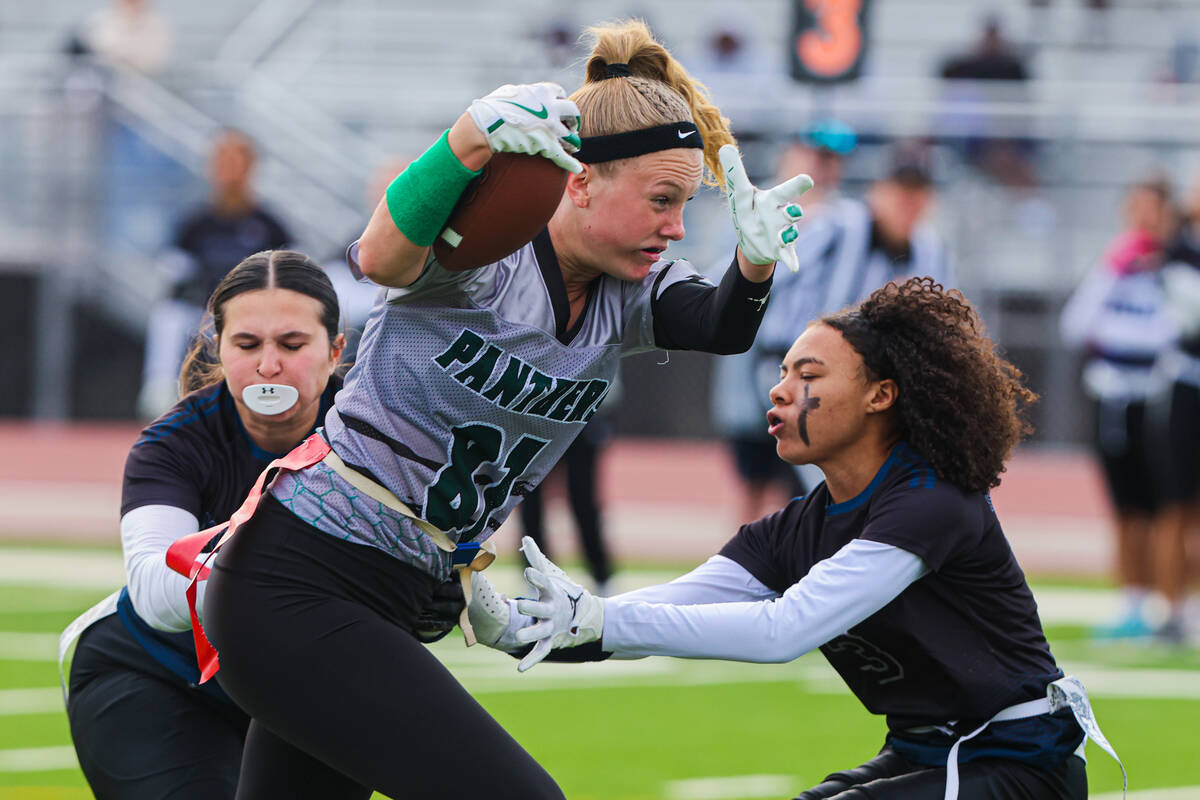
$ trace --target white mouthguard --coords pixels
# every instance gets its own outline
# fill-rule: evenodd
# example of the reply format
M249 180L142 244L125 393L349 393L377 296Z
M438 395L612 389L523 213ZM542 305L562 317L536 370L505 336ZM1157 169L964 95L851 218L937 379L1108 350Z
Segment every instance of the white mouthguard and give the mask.
M299 393L297 389L289 385L264 383L246 386L242 393L242 399L251 410L262 415L277 415L291 408L297 402Z

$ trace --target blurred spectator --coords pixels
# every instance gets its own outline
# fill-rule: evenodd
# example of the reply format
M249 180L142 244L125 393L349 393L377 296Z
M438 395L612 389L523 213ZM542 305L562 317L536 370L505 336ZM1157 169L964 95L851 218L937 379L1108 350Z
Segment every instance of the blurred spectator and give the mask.
M732 29L722 27L712 32L709 42L710 68L731 71L736 71L745 65L747 54L741 35Z
M1200 48L1192 32L1188 30L1180 30L1175 33L1175 37L1167 54L1167 63L1161 80L1166 83L1191 83L1200 79Z
M926 221L935 199L929 155L925 150L907 144L894 147L888 174L871 185L864 202L838 197L826 201L825 207L802 231L795 245L801 270L795 275L776 275L771 300L751 352L758 354L760 379L770 377L756 388L764 395L778 378L778 368L784 354L810 321L858 302L889 281L927 275L948 288L955 285L955 271L942 238ZM803 466L797 468L807 490L824 477L815 468Z
M1024 84L1030 77L1023 55L1004 38L999 17L990 16L985 19L979 40L969 52L948 59L941 65L940 76L945 82L945 99L954 109L944 121L943 128L952 134L963 137L963 154L965 159L993 179L1005 185L1027 187L1037 183L1032 163L1033 142L1011 131L996 130L996 120L969 108L982 101L1016 101L1024 98Z
M187 216L177 229L172 246L162 261L171 278L170 295L153 310L148 325L142 387L138 402L140 416L153 418L178 400L178 373L187 345L196 334L206 300L224 275L246 256L262 250L286 248L293 238L281 222L258 203L251 186L257 151L251 139L239 130L225 129L216 136L210 161L210 201Z
M1194 600L1192 613L1188 612L1187 591L1200 577L1197 529L1200 524L1200 446L1200 327L1200 179L1192 189L1185 223L1167 246L1163 274L1167 309L1181 333L1177 346L1161 354L1156 369L1169 386L1152 410L1154 446L1170 472L1164 479L1165 508L1157 531L1159 585L1169 604L1169 616L1158 635L1168 642L1181 643L1200 626L1200 602Z
M541 37L547 61L550 66L556 69L563 69L570 66L582 53L578 46L579 25L566 19L555 19L550 22L544 30Z
M716 102L729 116L745 157L750 174L769 171L761 166L770 161L770 153L766 148L773 145L777 121L772 112L777 102L776 93L784 73L769 62L763 48L754 43L742 24L736 19L725 19L712 24L704 38L704 49L695 60L693 70L696 77L703 82Z
M901 144L894 148L888 174L871 185L863 202L840 197L812 220L795 244L801 267L799 274L774 290L771 304L757 338L781 356L810 320L858 302L888 281L926 274L947 286L954 285L954 271L941 236L925 221L935 199L929 155L924 149Z
M737 523L749 522L778 507L780 498L771 496L771 490L776 487L784 493L784 499L804 493L805 488L794 470L776 455L776 439L767 434L766 413L770 405L767 390L779 377L779 353L761 353L757 341L748 352L716 358L713 370L712 407L714 428L723 439L733 459L741 488ZM805 214L799 230L806 231L839 196L844 158L856 147L857 138L853 129L838 120L822 119L813 122L784 147L778 161L777 182L802 173L814 178L814 187L799 199ZM772 296L764 321L772 316L780 293L787 284L802 277L777 267L773 281Z
M161 69L170 53L171 35L167 21L153 9L151 0L112 0L107 7L99 11L89 20L78 38L67 49L77 54L89 52L102 60L127 66L147 74L153 74Z
M518 507L524 534L533 538L544 554L548 543L545 529L544 486L565 472L567 499L579 538L582 552L598 596L607 596L610 592L609 582L614 570L604 538L603 515L598 488L599 457L611 438L612 430L612 411L619 401L620 385L619 375L614 380L599 412L595 414L571 444L561 460L543 482L527 493Z
M810 221L820 215L828 203L832 202L840 195L844 160L857 147L857 135L853 128L837 119L823 118L813 122L797 137L787 144L779 159L777 174L780 178L800 174L808 174L814 181L814 187L803 195L803 206L805 217Z
M1176 339L1176 328L1167 314L1162 279L1163 244L1170 221L1169 190L1163 181L1147 181L1130 188L1124 206L1125 229L1110 245L1102 259L1067 302L1061 318L1061 333L1066 344L1086 347L1087 357L1083 373L1084 392L1094 401L1095 421L1093 445L1104 474L1116 517L1116 576L1122 588L1122 604L1117 619L1093 631L1099 638L1128 638L1148 635L1152 630L1143 610L1154 581L1154 528L1163 522L1163 477L1158 451L1149 441L1147 408L1155 393L1155 360Z
M995 16L990 16L985 19L980 37L973 49L964 54L953 57L944 62L941 68L941 78L949 80L983 80L1026 81L1030 77L1023 58L1003 36L1000 20Z
M1106 45L1111 41L1109 11L1111 4L1110 0L1085 0L1086 11L1080 37L1082 44L1098 47Z
M193 177L143 134L141 123L117 112L115 105L104 103L106 86L124 86L124 71L132 70L149 75L157 73L168 59L172 37L166 20L153 9L151 0L110 0L107 4L74 29L64 49L72 57L64 81L65 98L74 111L99 111L97 134L102 135L105 151L97 162L101 196L96 199L104 249L120 259L122 249L138 253L158 252L162 247L176 207L171 204Z

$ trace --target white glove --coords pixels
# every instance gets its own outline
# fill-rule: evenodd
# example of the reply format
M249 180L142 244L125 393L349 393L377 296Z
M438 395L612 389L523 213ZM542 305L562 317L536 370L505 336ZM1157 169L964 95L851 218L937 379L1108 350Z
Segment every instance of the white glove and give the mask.
M542 553L533 539L527 536L522 539L522 550L531 565L525 571L526 580L540 591L537 600L524 598L517 600L517 610L536 619L535 623L516 631L516 639L523 643L537 642L532 651L523 658L518 666L518 671L524 672L546 657L551 649L576 646L600 639L603 631L604 601L594 596L571 579Z
M517 85L506 84L484 97L473 101L467 111L474 123L485 136L491 151L541 155L564 169L574 173L583 172L582 164L568 154L578 150L581 144L579 135L580 113L574 102L567 98L561 86L549 82Z
M1182 263L1170 263L1161 270L1165 296L1166 311L1185 337L1193 337L1200 329L1200 271L1190 265Z
M515 602L496 590L484 574L476 572L471 579L472 597L468 607L468 616L478 641L489 647L507 652L512 652L521 648L525 644L514 637L518 629L533 623L533 619L518 612Z
M721 147L718 154L724 174L731 215L742 252L754 264L765 264L783 261L794 274L800 269L798 259L791 244L799 237L794 224L802 217L802 210L797 203L799 196L813 187L813 180L806 174L798 175L769 190L759 190L748 180L737 147L728 144Z

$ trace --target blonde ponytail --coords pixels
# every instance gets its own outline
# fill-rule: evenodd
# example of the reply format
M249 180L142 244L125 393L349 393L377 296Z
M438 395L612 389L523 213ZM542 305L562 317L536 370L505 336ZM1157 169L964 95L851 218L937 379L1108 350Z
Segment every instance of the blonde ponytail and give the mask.
M584 34L594 42L586 66L585 83L570 97L580 108L582 119L582 135L586 137L615 134L677 122L694 122L704 141L705 184L721 186L724 182L717 155L722 144L735 144L728 120L713 103L705 86L693 78L653 36L643 20L630 19L589 27ZM628 64L630 77L610 79L606 71L610 64Z

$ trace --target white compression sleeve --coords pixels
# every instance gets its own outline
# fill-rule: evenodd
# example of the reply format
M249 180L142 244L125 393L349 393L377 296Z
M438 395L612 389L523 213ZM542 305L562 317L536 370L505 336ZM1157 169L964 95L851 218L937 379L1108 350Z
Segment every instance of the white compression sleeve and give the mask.
M619 596L606 599L602 648L620 658L656 655L761 662L787 662L842 634L880 609L928 571L920 557L891 545L856 539L828 558L815 565L808 574L776 600L767 600L681 605L640 601Z
M644 587L609 598L613 600L685 605L767 599L778 596L733 560L715 554L695 569L665 584ZM512 652L522 647L514 638L515 632L536 622L534 618L520 613L515 599L505 598L509 608L509 621L505 632L494 647ZM615 654L615 658L622 658L621 654ZM624 658L641 657L629 655Z
M170 505L147 505L130 510L121 518L121 534L128 588L135 611L152 627L171 632L190 630L191 622L185 593L189 582L187 578L169 569L165 561L167 549L179 538L199 530L198 519L187 511ZM197 608L201 608L205 581L198 583Z
M642 588L614 596L611 600L682 605L761 600L777 597L776 593L764 585L737 563L721 555L714 555L695 569L667 583Z

